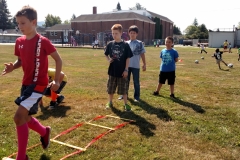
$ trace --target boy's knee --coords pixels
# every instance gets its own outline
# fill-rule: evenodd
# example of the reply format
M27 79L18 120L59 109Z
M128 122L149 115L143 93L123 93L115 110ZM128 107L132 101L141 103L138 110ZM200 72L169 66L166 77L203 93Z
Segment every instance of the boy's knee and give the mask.
M24 116L18 113L16 113L14 117L14 121L16 125L19 125L24 124L25 120Z
M28 118L28 111L26 110L17 110L17 111L14 116L14 119L13 117L15 124L18 125L16 126L21 125L27 122Z

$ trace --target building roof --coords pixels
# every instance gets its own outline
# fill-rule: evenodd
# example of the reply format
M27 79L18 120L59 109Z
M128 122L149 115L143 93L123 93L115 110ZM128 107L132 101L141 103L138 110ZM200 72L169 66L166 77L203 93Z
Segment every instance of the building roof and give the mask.
M167 22L173 23L173 21L172 21L166 17L160 15L150 11L148 11L152 16L153 17L161 18L159 19Z
M72 31L71 24L57 24L53 26L46 29L46 31L60 31L67 30Z
M94 14L82 15L72 20L71 22L93 22L106 21L110 21L123 20L121 21L130 20L137 20L146 22L154 24L156 23L151 20L151 19L145 16L129 11L130 12L125 12L117 13L119 12L113 13Z

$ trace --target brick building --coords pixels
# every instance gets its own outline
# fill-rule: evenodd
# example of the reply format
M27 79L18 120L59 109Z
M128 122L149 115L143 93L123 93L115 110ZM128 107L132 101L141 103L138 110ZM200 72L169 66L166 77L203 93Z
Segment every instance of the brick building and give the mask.
M138 39L142 40L146 44L150 44L154 38L155 36L155 23L153 20L154 16L160 19L160 24L162 24L162 39L163 39L167 36L173 36L173 22L167 18L163 16L157 14L146 10L131 10L119 11L115 10L111 12L101 13L103 14L97 14L97 8L93 6L93 14L83 15L81 15L75 19L71 21L71 26L73 30L73 33L78 32L85 34L92 34L94 38L95 37L97 36L97 33L102 32L111 32L111 30L110 30L112 26L113 25L117 23L122 25L123 27L123 32L127 32L127 29L132 25L137 25L139 28L140 32L138 35Z
M50 40L51 40L52 43L69 43L70 39L70 37L72 33L73 29L72 31L71 26L70 24L57 24L53 26L46 29L45 32L46 30L46 34L45 36Z

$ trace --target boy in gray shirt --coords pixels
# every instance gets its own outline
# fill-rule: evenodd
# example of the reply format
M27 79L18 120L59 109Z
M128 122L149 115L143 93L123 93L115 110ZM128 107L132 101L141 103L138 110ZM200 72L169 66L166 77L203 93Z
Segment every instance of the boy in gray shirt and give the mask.
M142 42L139 40L137 40L138 31L138 27L135 25L129 27L128 32L130 39L130 40L126 42L128 43L133 53L133 57L130 58L130 61L128 71L128 79L130 83L131 74L133 75L134 91L134 101L137 102L139 101L140 97L140 84L139 79L140 79L139 75L140 71L140 58L142 58L143 65L142 68L143 71L146 71L146 66L145 53L145 49ZM121 96L118 98L120 100L124 98ZM128 87L129 89L129 85L128 83Z

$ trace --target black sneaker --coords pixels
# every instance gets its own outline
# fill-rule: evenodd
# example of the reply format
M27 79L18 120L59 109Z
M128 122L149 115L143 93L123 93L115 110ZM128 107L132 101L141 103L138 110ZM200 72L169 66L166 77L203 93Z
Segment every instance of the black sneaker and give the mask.
M50 144L50 140L51 128L52 127L48 126L46 128L46 134L42 137L40 137L40 140L42 144L42 148L45 149L47 149L48 148Z
M25 160L30 160L30 158L28 156L27 154Z
M175 99L176 98L173 93L172 95L171 93L170 98L174 98Z
M60 95L59 97L58 95L57 102L59 104L63 101L65 97L63 95Z
M53 108L57 107L57 102L51 101L49 107L51 109L55 109Z
M154 90L153 95L159 95L159 92L155 91Z

